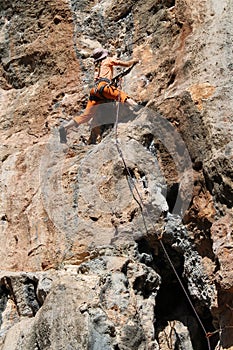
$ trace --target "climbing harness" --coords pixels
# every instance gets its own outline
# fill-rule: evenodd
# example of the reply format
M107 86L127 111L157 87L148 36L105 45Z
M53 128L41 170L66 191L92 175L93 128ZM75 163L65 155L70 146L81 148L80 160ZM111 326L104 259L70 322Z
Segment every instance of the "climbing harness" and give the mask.
M89 100L99 102L105 103L109 102L113 102L115 100L108 99L103 95L104 89L107 85L108 86L112 85L110 80L106 78L99 78L95 83L94 89L93 87L90 92ZM103 82L107 83L105 84L99 84Z
M106 103L115 101L116 100L106 99L103 94L104 90L106 86L110 87L111 86L115 88L119 88L119 83L123 77L130 73L130 72L137 63L138 62L133 63L129 68L123 71L117 75L111 80L107 78L103 78L99 77L100 72L101 62L99 62L97 66L98 70L98 74L95 83L95 87L92 89L90 93L89 100L99 102ZM106 82L106 84L102 84L100 85L101 82Z
M95 85L93 89L92 88L90 94L89 98L91 101L95 101L100 102L100 101L104 102L108 102L110 101L103 96L103 91L106 86L107 85L111 86L111 80L107 78L104 78L100 77L101 61L98 61L96 65L96 66L98 70L97 76L95 81ZM100 85L101 82L105 82L107 84L102 84Z
M205 327L198 314L185 288L183 283L180 278L172 261L162 240L162 235L156 232L156 229L147 209L144 204L141 196L133 178L127 165L122 151L120 145L118 138L118 130L119 114L119 110L120 102L118 101L117 103L115 123L114 129L115 133L115 141L116 147L121 159L124 166L126 172L128 185L133 198L139 206L146 231L148 234L148 229L146 223L146 218L144 212L146 213L149 220L157 236L159 242L163 251L182 289L195 315L205 335L207 342L208 346L208 350L211 350L210 340L209 339L212 334L206 331ZM133 190L135 190L138 198L136 198Z

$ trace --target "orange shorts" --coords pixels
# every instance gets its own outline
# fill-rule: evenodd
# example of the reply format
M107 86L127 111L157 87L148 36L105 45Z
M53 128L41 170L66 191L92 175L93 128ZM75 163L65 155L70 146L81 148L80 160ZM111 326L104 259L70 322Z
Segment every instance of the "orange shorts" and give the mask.
M97 89L100 89L103 85L104 87L101 94L97 91L97 93L95 88L90 89L90 95L96 97L96 100L91 100L89 99L86 107L84 113L79 116L73 118L74 121L79 125L87 122L92 118L94 117L97 111L97 106L101 104L106 103L106 100L117 101L124 103L129 97L125 92L111 85L109 85L105 82L100 82L97 87Z

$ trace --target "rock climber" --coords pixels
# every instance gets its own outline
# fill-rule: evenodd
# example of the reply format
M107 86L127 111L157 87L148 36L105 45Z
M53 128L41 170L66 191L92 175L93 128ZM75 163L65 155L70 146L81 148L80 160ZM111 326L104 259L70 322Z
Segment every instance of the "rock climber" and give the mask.
M94 59L95 69L94 81L95 85L90 91L89 99L83 114L75 117L65 125L59 127L60 141L62 143L67 143L67 130L73 127L77 127L81 124L85 123L95 116L96 110L96 106L109 101L117 101L128 104L132 108L136 110L138 105L135 101L131 98L123 91L116 87L112 83L114 66L130 67L134 64L139 62L140 60L134 59L127 61L122 61L109 56L108 51L101 47L94 50L92 54L92 58Z

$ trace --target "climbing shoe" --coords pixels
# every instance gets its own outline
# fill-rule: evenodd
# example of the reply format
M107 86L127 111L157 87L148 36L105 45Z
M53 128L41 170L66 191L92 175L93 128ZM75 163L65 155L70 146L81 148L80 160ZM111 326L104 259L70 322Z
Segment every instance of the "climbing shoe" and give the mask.
M66 131L64 127L62 125L59 129L60 141L60 143L64 143L66 144L67 142Z

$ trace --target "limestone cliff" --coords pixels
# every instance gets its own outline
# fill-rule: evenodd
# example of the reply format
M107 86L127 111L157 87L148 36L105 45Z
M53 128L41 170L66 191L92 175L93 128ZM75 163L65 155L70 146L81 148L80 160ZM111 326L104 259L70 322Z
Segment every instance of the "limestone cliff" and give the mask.
M202 350L233 349L233 241L232 220L233 186L232 109L233 31L232 24L233 6L230 0L141 0L125 2L121 0L43 0L31 2L24 0L0 1L0 67L1 203L0 256L1 260L0 283L0 350L70 349L111 350L157 350ZM108 104L101 106L95 121L103 126L101 138L94 144L86 145L84 141L90 134L90 125L82 125L68 134L68 145L59 144L58 126L81 112L85 106L93 79L92 50L102 45L122 60L137 58L141 61L123 80L123 89L139 103L141 108L137 116L125 107ZM117 115L120 122L113 128Z

